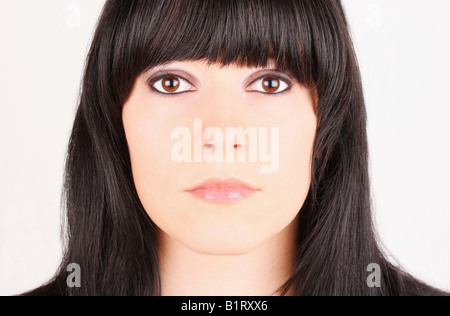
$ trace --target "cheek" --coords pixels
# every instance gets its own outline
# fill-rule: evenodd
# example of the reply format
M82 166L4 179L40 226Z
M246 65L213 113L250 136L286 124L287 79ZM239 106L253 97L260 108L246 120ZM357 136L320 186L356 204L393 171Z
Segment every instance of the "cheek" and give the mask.
M293 186L304 186L304 184L309 184L311 177L311 162L316 129L316 122L315 118L312 114L303 116L293 124L291 123L286 123L286 127L284 130L283 136L280 141L280 157L282 169L281 173L291 172L293 176L290 177L285 174L286 184L290 184Z
M311 162L316 130L316 117L312 111L297 111L293 111L290 116L280 120L280 126L279 167L278 171L272 174L268 175L267 188L268 194L266 203L267 207L279 211L272 212L273 217L272 222L281 224L285 223L296 216L303 205L309 191L311 182ZM292 120L295 116L296 120Z
M136 118L126 123L126 133L128 145L130 153L132 167L135 180L141 180L145 178L149 179L153 176L157 176L164 173L169 167L170 161L170 144L167 140L167 134L168 132L165 127L156 125L158 124L150 120L145 120L145 124L140 118Z
M123 114L123 121L130 155L133 177L136 189L142 204L150 215L149 210L156 210L161 209L161 205L156 204L166 201L166 197L176 186L174 182L177 177L173 175L174 169L174 164L170 156L172 144L170 136L173 129L171 125L177 124L166 120L159 120L153 115L137 111L138 106L129 104L129 108L125 108Z

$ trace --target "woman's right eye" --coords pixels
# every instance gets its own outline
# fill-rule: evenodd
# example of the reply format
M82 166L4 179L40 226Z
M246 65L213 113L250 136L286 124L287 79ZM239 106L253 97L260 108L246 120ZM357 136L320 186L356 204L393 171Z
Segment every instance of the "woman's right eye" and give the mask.
M168 95L180 94L186 92L195 90L189 88L194 86L186 80L178 76L170 74L171 75L165 75L155 78L150 81L151 87L159 93L161 94Z

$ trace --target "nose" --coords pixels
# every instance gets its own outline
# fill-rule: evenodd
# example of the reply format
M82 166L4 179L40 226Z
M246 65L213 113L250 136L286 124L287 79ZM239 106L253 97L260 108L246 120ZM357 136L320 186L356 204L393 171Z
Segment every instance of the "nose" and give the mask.
M247 115L243 94L234 91L231 89L215 89L207 94L199 101L197 114L197 118L202 119L203 130L201 131L202 135L195 135L196 137L200 136L201 137L206 129L211 128L217 128L221 130L224 137L222 140L218 139L214 139L205 142L204 147L208 149L212 149L219 145L226 150L229 148L224 148L223 142L232 149L237 149L241 148L245 145L236 138L230 142L230 140L227 141L226 135L227 127L231 128L242 127L245 129L249 122L245 122Z

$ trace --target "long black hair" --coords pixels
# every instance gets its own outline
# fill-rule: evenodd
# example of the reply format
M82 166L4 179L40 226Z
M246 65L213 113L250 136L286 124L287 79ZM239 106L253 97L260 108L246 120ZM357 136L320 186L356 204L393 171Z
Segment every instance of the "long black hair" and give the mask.
M338 0L107 0L98 23L85 66L80 99L67 152L63 200L65 219L65 254L59 270L48 284L29 293L33 295L160 295L161 291L155 224L150 219L139 200L132 177L130 158L122 120L122 108L130 93L137 77L149 68L172 61L203 60L221 65L266 66L269 58L273 58L279 70L293 74L300 84L317 93L316 112L318 123L313 155L311 188L299 215L298 255L294 274L281 288L281 295L291 290L297 295L430 295L443 293L415 279L387 261L380 248L372 222L365 106L359 69L342 4ZM67 267L71 263L79 263L82 273L82 286L71 288L66 285ZM367 267L374 262L381 268L381 287L369 287Z

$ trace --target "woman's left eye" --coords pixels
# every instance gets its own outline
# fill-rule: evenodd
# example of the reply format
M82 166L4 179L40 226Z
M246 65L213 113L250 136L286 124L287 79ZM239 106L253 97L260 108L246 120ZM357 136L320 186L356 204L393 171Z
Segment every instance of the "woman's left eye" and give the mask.
M255 91L261 92L267 94L278 94L287 91L290 87L289 83L285 81L285 80L278 77L270 76L265 76L267 77L260 78L250 85L249 87L253 87L252 90ZM261 89L257 88L261 86Z

